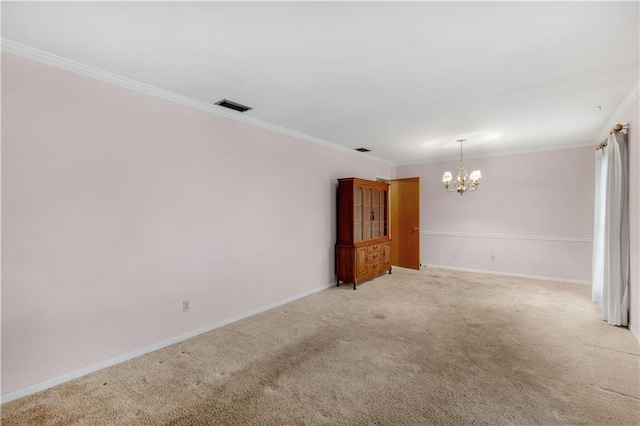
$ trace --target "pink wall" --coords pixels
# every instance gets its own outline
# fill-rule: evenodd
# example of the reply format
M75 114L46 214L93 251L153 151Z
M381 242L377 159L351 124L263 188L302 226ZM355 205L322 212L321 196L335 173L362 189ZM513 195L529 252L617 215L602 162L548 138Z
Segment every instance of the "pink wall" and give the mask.
M159 99L8 54L2 54L2 202L3 208L2 273L2 393L6 394L310 290L334 282L335 204L336 178L350 176L373 179L375 175L394 176L394 166L373 159L332 149ZM191 299L191 313L182 313L182 299Z
M640 143L638 130L640 113L639 101L637 98L635 102L631 107L627 113L618 121L621 123L629 123L628 143L629 151L629 160L630 196L629 201L630 217L630 310L629 327L637 339L640 335Z
M397 177L419 176L421 180L421 262L426 265L451 267L530 275L567 280L589 281L591 273L594 167L594 147L479 158L465 159L467 169L480 169L483 175L479 191L460 195L446 193L441 182L442 173L448 170L455 174L457 170L457 161L401 166L397 168Z
M455 171L456 161L395 168L378 161L313 144L2 53L2 218L2 390L5 394L206 326L332 282L335 226L335 182L338 177L421 176L422 196L422 263L579 280L590 280L593 188L593 148L466 160L469 167L483 170L481 190L462 197L444 192L440 182L444 170ZM638 209L640 152L637 133L638 101L623 122L630 122L632 269L632 326L638 336L640 289ZM182 313L182 299L191 299L191 313Z

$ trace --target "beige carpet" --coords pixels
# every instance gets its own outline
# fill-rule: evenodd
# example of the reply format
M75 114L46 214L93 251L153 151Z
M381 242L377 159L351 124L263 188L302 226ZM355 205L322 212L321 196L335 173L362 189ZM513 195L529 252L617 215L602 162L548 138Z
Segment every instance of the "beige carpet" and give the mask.
M640 367L639 346L628 330L603 324L587 286L439 270L413 271L394 268L394 273L363 284L355 292L348 285L330 289L152 353L2 406L2 425L130 425L340 424L349 425L500 424L640 424Z

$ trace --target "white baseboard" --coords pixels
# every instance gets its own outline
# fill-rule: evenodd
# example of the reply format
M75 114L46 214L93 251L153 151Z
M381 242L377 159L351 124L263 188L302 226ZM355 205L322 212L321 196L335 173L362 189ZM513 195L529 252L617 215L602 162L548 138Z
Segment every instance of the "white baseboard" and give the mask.
M452 270L459 271L491 274L505 276L510 276L557 282L580 284L581 285L591 285L590 281L573 280L567 279L521 274L492 271L472 269L468 268L461 268L437 265L431 265L421 264L421 266L436 269ZM636 340L640 342L640 336L630 323L627 327Z
M640 342L640 337L638 333L632 326L632 324L630 324L629 323L628 328L636 340Z
M505 276L509 276L533 279L539 280L559 282L586 285L591 285L590 281L577 280L562 278L551 277L534 275L513 273L498 271L483 270L467 268L452 267L448 266L436 265L432 265L420 264L423 266L430 268L438 269L453 270L467 272L481 273Z
M247 312L195 330L168 339L142 348L68 373L62 375L1 396L1 403L6 403L52 387L100 370L166 347L190 338L240 320L266 311L280 306L329 288L336 285L331 283L286 298L278 301L252 310Z

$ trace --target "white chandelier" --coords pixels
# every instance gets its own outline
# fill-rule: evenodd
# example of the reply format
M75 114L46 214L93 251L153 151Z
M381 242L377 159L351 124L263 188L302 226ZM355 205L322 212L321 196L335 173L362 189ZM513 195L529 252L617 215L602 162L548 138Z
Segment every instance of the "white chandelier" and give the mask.
M463 165L462 150L462 143L466 141L466 139L457 140L460 144L460 155L459 170L457 178L453 185L450 184L452 179L452 173L448 171L443 174L442 181L446 190L451 193L457 192L462 196L467 190L474 191L479 187L479 180L481 177L481 172L478 170L474 170L469 176Z

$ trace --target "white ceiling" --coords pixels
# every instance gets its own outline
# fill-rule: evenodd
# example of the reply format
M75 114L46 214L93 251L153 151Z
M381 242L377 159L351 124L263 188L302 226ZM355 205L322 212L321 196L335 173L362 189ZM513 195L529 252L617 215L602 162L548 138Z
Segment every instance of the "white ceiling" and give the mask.
M2 34L3 38L202 101L213 103L224 98L254 107L246 115L350 148L366 147L372 150L370 154L401 164L456 157L458 150L457 139L466 137L465 157L593 144L613 113L637 81L639 73L639 2L327 2L196 2L16 3L2 2Z

